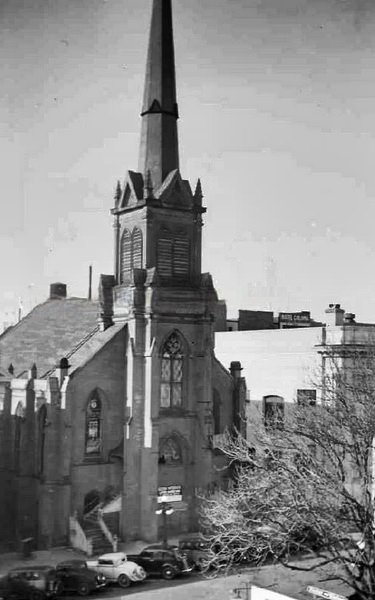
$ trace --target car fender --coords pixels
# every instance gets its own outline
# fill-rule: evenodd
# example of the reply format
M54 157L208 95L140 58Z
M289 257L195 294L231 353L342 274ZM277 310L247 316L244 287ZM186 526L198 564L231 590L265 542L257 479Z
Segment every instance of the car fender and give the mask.
M147 574L143 567L137 565L137 568L133 570L130 576L130 577L132 580L133 581L142 581L147 578Z

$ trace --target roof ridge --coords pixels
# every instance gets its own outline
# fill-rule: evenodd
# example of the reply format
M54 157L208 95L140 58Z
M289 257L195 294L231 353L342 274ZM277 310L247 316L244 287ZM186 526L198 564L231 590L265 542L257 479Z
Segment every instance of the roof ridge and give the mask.
M35 312L39 307L45 304L48 300L48 299L36 305L23 317L15 324L10 326L4 331L0 334L0 339L8 333L13 332L17 329L18 329L20 325L30 318L31 314Z
M77 343L69 352L65 354L65 358L69 359L70 358L86 343L94 336L97 331L99 331L99 325L96 325L94 329L92 330ZM45 378L52 374L55 371L56 367L53 367L50 369L42 375L42 378Z

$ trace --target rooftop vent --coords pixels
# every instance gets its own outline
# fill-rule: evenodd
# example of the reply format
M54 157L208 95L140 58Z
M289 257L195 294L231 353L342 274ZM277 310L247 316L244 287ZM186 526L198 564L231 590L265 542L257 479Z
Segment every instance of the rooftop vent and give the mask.
M59 299L66 298L67 296L67 288L66 284L62 283L54 283L50 285L50 299Z

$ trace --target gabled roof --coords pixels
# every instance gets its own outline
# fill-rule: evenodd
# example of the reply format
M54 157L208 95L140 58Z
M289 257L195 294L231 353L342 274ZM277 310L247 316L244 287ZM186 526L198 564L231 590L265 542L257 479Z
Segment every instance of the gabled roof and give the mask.
M110 341L122 330L127 326L125 323L117 323L103 331L97 330L92 334L94 335L88 337L83 344L78 346L74 351L68 354L69 362L70 366L69 375L86 364Z
M138 201L143 199L143 178L142 174L132 171L128 171L123 185L123 191L118 204L119 205L115 208L120 210L127 207L136 205Z
M15 326L9 329L0 336L0 371L6 374L10 362L14 367L14 375L19 378L35 363L37 367L37 375L39 379L48 371L55 367L61 358L70 354L86 340L87 341L97 330L98 302L80 298L63 298L50 300L38 305Z
M188 180L183 180L178 169L171 171L163 182L160 188L155 192L155 197L160 200L162 204L179 208L191 208L193 205L193 195Z

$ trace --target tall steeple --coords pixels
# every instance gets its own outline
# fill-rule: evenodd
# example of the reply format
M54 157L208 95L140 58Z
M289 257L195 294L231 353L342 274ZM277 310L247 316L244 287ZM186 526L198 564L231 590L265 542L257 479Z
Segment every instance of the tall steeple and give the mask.
M177 129L178 109L176 99L176 91L174 49L171 0L153 0L153 7L147 61L142 114L142 123L139 162L139 171L144 175L144 181L148 177L152 182L154 189L159 188L165 178L171 171L179 168L178 138Z

